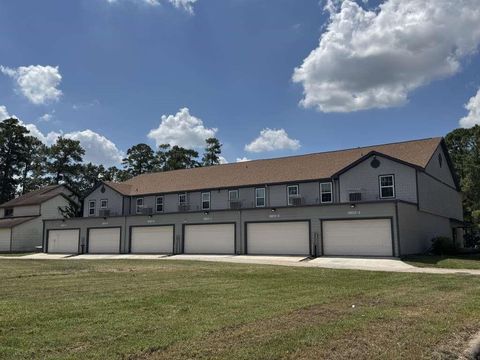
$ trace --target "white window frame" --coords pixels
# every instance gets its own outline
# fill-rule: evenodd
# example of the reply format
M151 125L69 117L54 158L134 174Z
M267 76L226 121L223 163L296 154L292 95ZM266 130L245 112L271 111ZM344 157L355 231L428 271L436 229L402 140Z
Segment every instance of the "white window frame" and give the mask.
M255 188L255 207L262 208L266 206L266 188L264 187L257 187L259 188ZM263 197L259 197L257 193L258 190L263 190ZM263 199L263 205L259 205L258 202L259 199Z
M387 174L385 175L379 175L379 195L380 199L392 199L396 197L395 180L395 176L392 174ZM382 193L382 189L384 189L385 188L392 188L393 195L391 196L383 196ZM382 178L392 178L392 185L382 185Z
M235 190L229 190L228 197L228 198L230 202L234 201L238 201L239 199L239 190L237 189L233 189ZM236 194L236 198L232 199L231 194Z
M209 192L202 192L201 195L202 210L210 210L211 204L211 193ZM205 203L208 203L208 207L204 207ZM207 198L208 196L208 200L203 198L206 196Z
M181 205L187 205L188 203L187 194L186 192L184 193L179 193L178 196L178 204ZM183 196L184 196L184 200L182 203L181 198Z
M155 203L155 210L157 213L164 212L164 196L162 195L158 196L156 196ZM159 205L161 206L161 210L158 210ZM159 203L159 201L161 198L161 203Z
M299 185L297 184L293 185L288 185L286 189L287 193L287 202L288 206L292 206L293 204L291 201L292 198L297 197L300 195L299 192ZM296 194L290 194L290 188L295 188L296 190Z
M91 216L95 216L96 214L96 201L94 200L90 200L88 203L88 215ZM93 203L93 207L92 205ZM93 209L93 213L92 211Z
M100 209L107 209L108 207L108 199L101 199L100 202ZM105 206L103 206L103 204L105 201Z
M144 198L142 197L138 198L136 198L136 214L141 214L143 212L144 204ZM139 201L141 201L141 205L140 206Z
M333 203L333 186L332 182L322 182L324 183L320 183L320 203ZM323 195L326 194L330 194L330 201L323 201ZM323 185L329 185L330 187L330 191L323 191L322 186Z

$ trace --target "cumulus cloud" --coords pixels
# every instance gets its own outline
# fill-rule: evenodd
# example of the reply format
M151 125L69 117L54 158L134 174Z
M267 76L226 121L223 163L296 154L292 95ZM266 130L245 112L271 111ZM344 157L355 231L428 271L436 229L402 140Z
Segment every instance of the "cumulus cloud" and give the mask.
M266 128L260 132L260 136L245 146L245 150L249 152L256 152L254 153L262 152L278 150L296 150L300 148L300 144L299 140L289 138L288 135L284 129L272 129Z
M60 84L62 77L59 71L58 67L35 65L23 66L13 69L8 67L0 66L0 71L14 80L17 90L31 102L34 104L44 104L49 102L56 101L61 97L62 92L58 87Z
M124 155L111 140L89 129L82 131L71 132L63 135L66 138L79 141L85 151L84 161L91 162L97 164L102 164L106 166L116 165L120 163Z
M55 110L53 110L49 113L46 113L43 115L39 117L39 121L46 122L48 122L52 120L55 113Z
M330 19L325 31L320 37L319 46L306 57L301 65L294 70L293 81L302 84L304 96L300 103L305 107L314 108L323 112L348 112L373 108L385 108L404 104L408 99L408 94L413 90L434 80L451 76L459 71L462 59L476 51L480 40L480 12L477 0L435 0L387 0L375 10L367 10L353 0L328 1L327 10L331 12Z
M7 110L6 106L1 105L0 108L0 121L2 121L9 118L10 116Z
M237 157L236 162L244 162L249 161L251 160L246 157L241 157L243 158L238 158Z
M197 0L164 0L164 1L169 3L175 7L176 8L182 9L189 13L193 15L194 11L193 7ZM153 6L157 6L161 4L163 2L160 0L129 0L129 1L148 5ZM115 3L121 1L119 0L107 0L107 2L111 3Z
M205 146L205 139L216 136L217 128L206 128L204 125L202 120L190 114L189 109L187 108L182 108L174 115L162 115L159 127L150 131L148 137L156 142L157 146L161 144L165 144L176 145L188 148L201 148Z
M462 128L468 128L472 127L476 125L480 125L480 89L475 93L477 94L470 98L467 104L465 104L465 109L468 110L468 114L464 117L460 119L459 123Z
M219 160L220 164L227 164L228 162L228 160L224 157L223 156L219 156Z

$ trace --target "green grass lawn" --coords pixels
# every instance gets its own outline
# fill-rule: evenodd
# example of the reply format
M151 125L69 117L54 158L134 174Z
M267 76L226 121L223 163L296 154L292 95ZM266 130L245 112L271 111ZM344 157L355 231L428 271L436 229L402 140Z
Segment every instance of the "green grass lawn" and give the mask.
M412 265L419 267L437 267L441 268L464 269L480 269L480 254L467 254L463 255L439 256L410 256L403 259L406 262Z
M466 345L468 339L480 329L480 276L410 274L198 262L129 260L93 261L60 261L0 260L0 359L7 359L230 359L411 359L454 358Z

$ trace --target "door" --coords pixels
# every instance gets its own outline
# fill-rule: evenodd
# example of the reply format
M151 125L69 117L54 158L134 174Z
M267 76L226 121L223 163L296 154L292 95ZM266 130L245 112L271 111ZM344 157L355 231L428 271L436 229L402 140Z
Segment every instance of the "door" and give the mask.
M88 240L88 253L98 253L111 254L120 252L120 228L106 228L100 229L89 229Z
M145 226L141 227L131 227L131 244L130 253L164 253L169 254L173 253L174 230L174 226Z
M47 251L50 253L56 253L77 254L79 251L79 236L80 232L77 228L73 230L49 230L47 237L48 244L47 245Z
M11 249L11 229L9 228L0 228L0 252L9 252Z
M248 254L277 255L297 255L308 256L310 253L310 242L309 221L293 221L291 222L277 222L251 223L247 224L247 250Z
M365 219L360 220L334 220L322 222L323 242L323 251L324 255L337 256L392 256L392 230L391 219Z
M206 224L204 225L185 225L184 230L184 253L199 254L235 254L235 224Z

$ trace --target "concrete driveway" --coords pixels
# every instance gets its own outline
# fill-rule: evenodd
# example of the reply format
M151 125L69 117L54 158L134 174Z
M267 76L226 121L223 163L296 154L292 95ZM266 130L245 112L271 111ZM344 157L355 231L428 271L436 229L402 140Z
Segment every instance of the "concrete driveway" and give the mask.
M415 267L395 258L366 258L344 257L321 257L312 259L307 257L299 256L265 256L243 255L190 255L186 254L172 255L111 254L84 254L80 255L64 254L49 254L39 253L17 257L0 257L0 258L14 260L24 259L25 260L31 259L57 260L61 259L68 260L109 260L126 259L133 260L137 259L167 261L183 260L238 263L288 266L299 267L355 270L412 273L445 274L467 274L480 276L480 270L460 269L426 268Z

